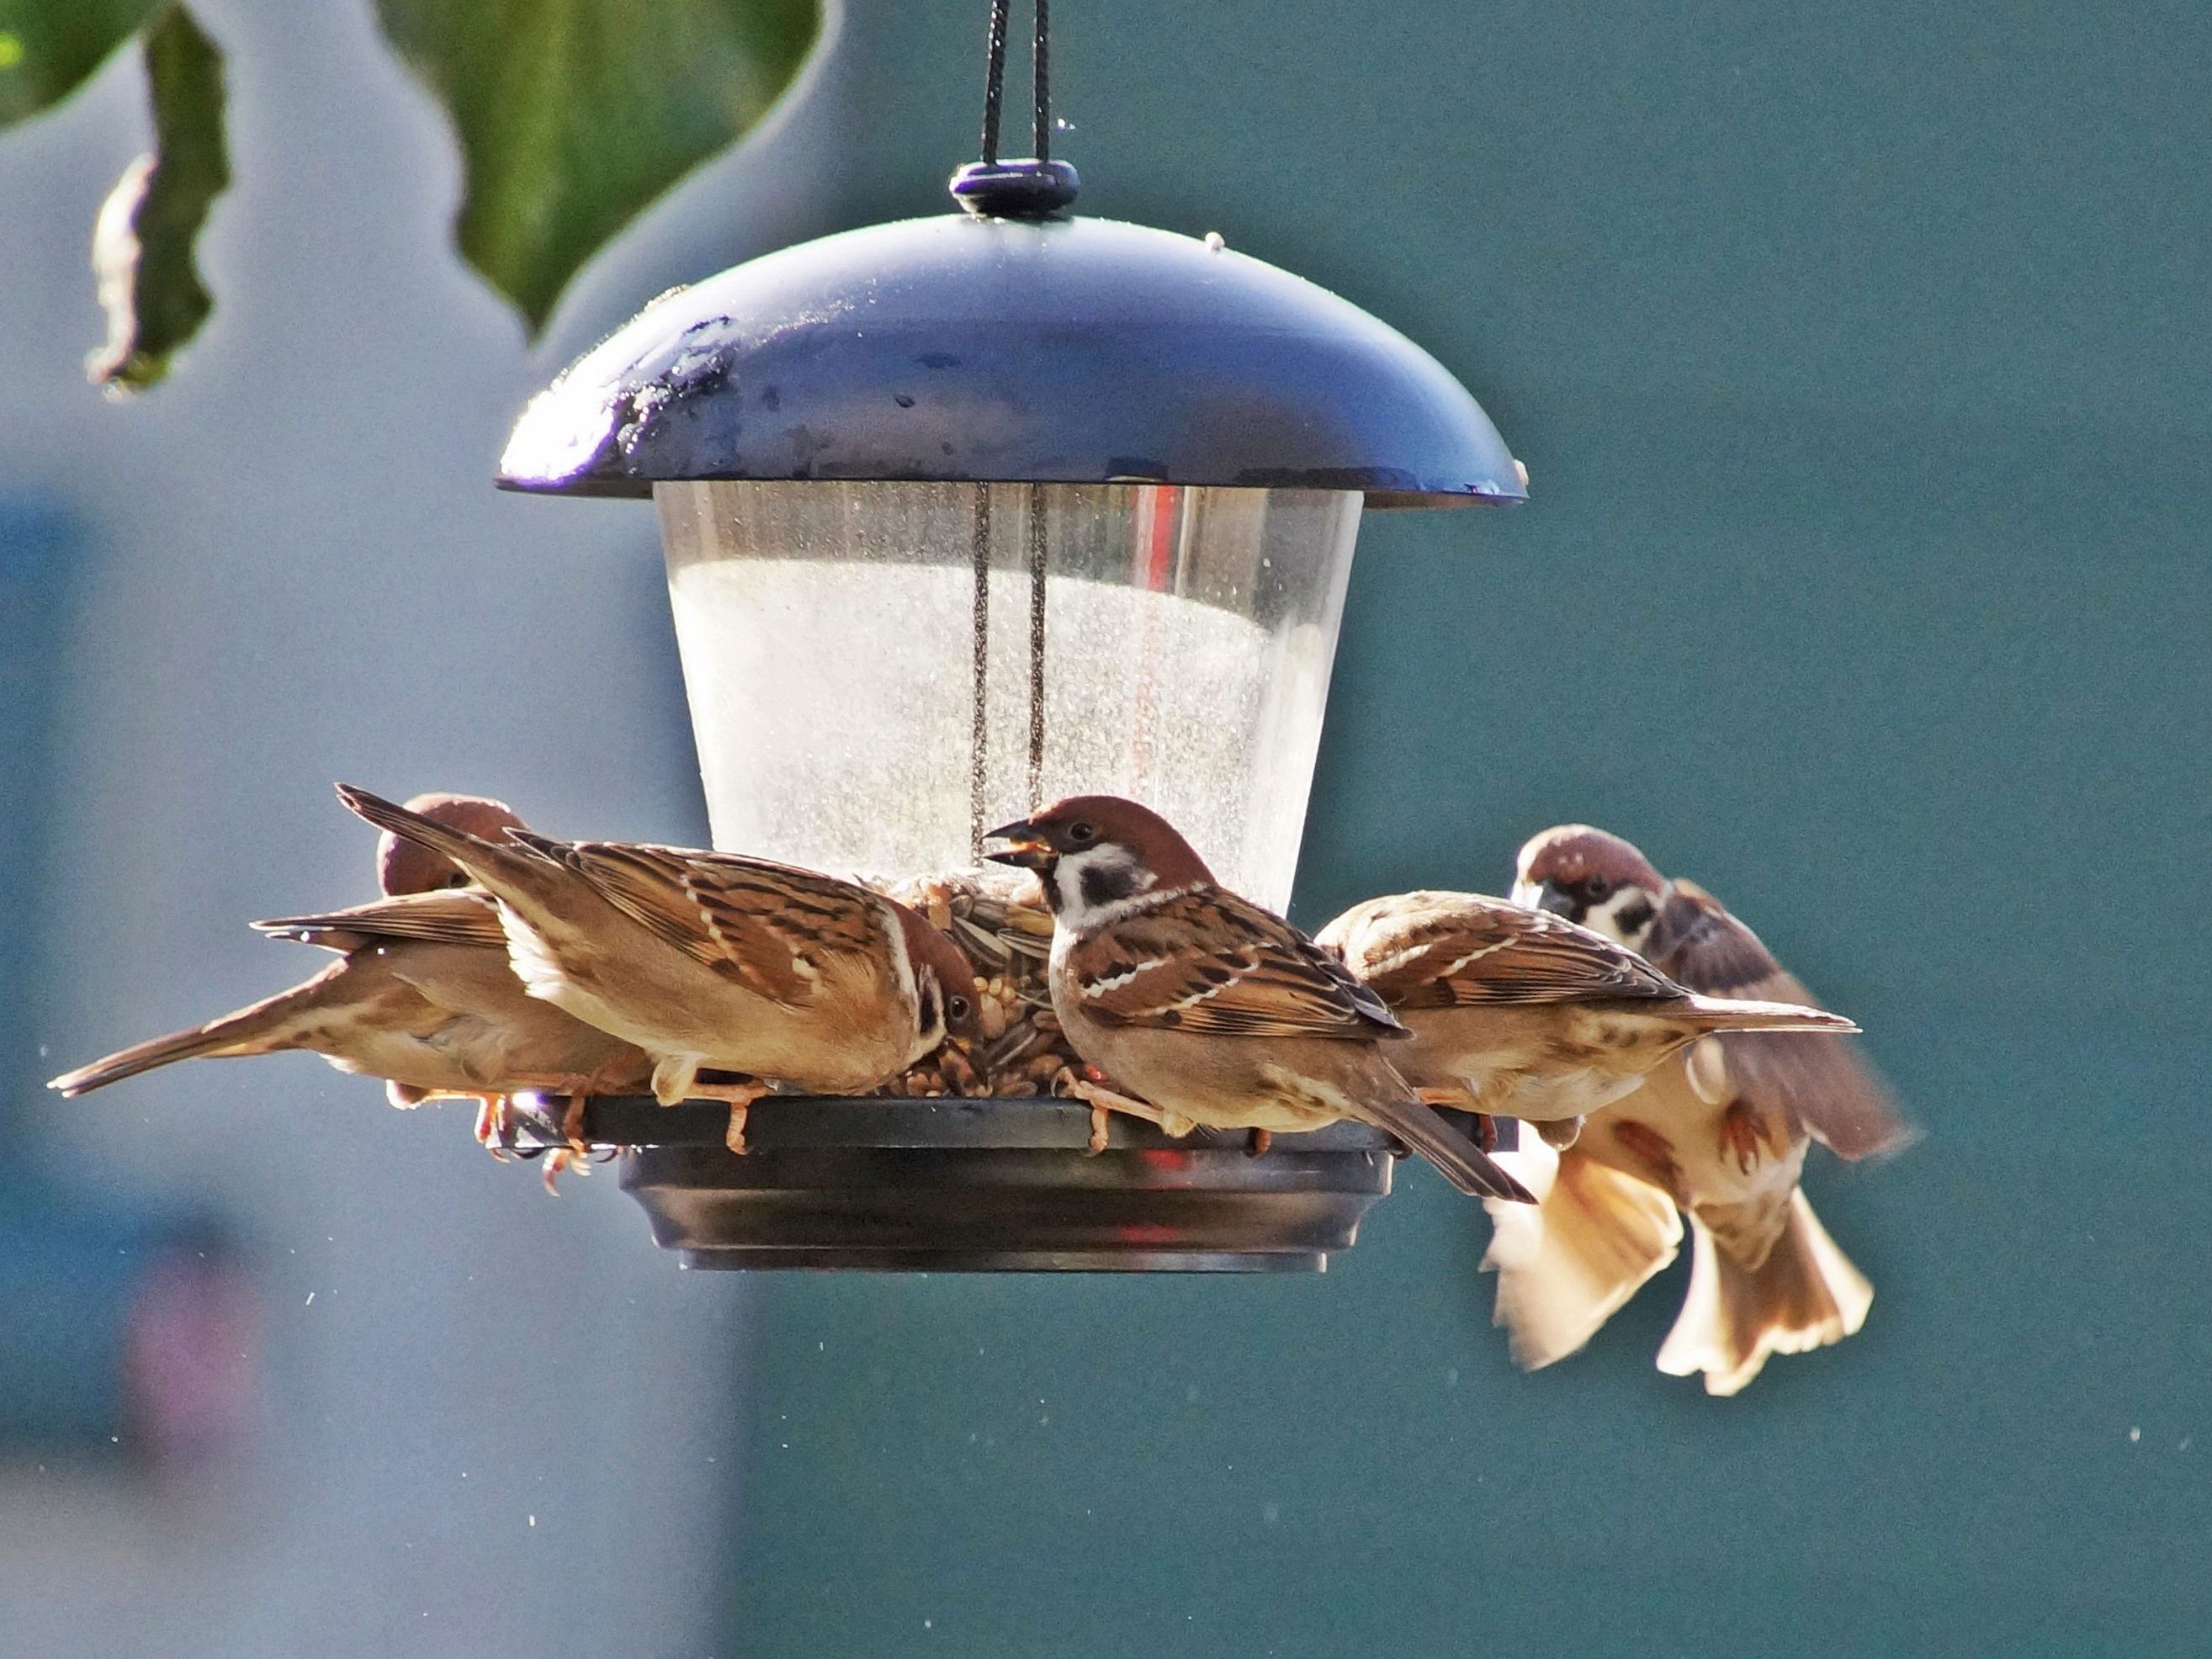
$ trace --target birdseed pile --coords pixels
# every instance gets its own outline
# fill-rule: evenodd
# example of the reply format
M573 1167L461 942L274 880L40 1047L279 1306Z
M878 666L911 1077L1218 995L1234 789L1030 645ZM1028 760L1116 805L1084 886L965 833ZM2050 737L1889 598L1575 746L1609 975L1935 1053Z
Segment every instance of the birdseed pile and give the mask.
M1053 1011L1046 975L1054 924L1034 878L1024 872L993 867L887 884L884 890L921 913L956 942L975 969L979 1033L971 1042L955 1037L911 1070L875 1092L907 1097L1037 1097L1063 1093L1082 1063L1067 1044Z

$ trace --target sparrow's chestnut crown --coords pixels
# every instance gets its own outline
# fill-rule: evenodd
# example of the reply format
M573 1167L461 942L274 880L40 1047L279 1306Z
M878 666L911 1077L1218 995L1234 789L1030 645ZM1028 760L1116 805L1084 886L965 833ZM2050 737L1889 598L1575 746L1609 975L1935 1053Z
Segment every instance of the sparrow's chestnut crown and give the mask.
M1668 884L1641 852L1625 840L1589 825L1570 823L1541 832L1525 844L1519 857L1514 897L1520 902L1614 935L1647 927Z
M1212 873L1181 834L1162 817L1136 802L1113 796L1072 796L1030 817L990 831L986 839L1010 841L1012 846L983 855L993 861L1038 871L1048 871L1061 855L1105 846L1122 847L1164 887L1213 883Z

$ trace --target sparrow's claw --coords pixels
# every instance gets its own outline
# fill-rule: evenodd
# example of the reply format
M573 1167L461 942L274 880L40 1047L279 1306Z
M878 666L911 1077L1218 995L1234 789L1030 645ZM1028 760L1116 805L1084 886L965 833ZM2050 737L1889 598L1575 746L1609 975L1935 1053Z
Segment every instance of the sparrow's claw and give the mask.
M478 1109L474 1128L475 1138L498 1162L508 1161L508 1153L501 1143L506 1129L508 1097L503 1095L487 1094L479 1097Z
M1498 1134L1493 1117L1480 1109L1476 1095L1462 1085L1416 1088L1415 1094L1424 1105L1459 1113L1472 1120L1468 1127L1470 1135L1486 1155L1497 1151Z
M584 1138L584 1117L589 1097L581 1092L569 1095L562 1117L562 1133L568 1144L568 1150L579 1164L588 1146Z
M542 1179L548 1195L561 1196L556 1182L560 1175L573 1170L580 1179L590 1174L590 1162L585 1156L567 1147L556 1147L548 1152L544 1157Z
M1747 1103L1739 1100L1722 1115L1719 1133L1720 1152L1724 1159L1733 1159L1741 1173L1748 1175L1763 1159L1765 1153L1765 1125L1759 1113Z
M1170 1133L1176 1133L1170 1122L1172 1115L1156 1107L1083 1077L1071 1076L1064 1085L1071 1097L1086 1102L1091 1108L1089 1154L1093 1156L1107 1149L1108 1112L1118 1112L1149 1121Z
M749 1108L755 1101L773 1091L769 1085L752 1079L744 1079L724 1083L695 1082L690 1092L696 1097L724 1101L729 1104L730 1116L725 1143L732 1153L742 1156L749 1152L745 1132Z
M1264 1155L1271 1149L1273 1132L1264 1128L1255 1128L1250 1130L1247 1155L1255 1158Z

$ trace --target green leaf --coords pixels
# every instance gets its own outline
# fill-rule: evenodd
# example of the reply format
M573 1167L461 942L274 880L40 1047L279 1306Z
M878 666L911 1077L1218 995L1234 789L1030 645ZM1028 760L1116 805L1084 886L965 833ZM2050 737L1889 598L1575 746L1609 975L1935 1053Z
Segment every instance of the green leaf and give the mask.
M171 4L149 27L143 42L155 133L155 149L134 161L103 204L94 228L94 264L109 330L107 343L88 359L88 375L112 390L143 390L164 378L173 354L193 337L213 309L195 263L193 244L214 200L230 183L224 131L222 53L181 4Z
M12 125L60 102L88 79L155 9L160 0L0 0L0 128Z
M459 134L466 177L455 238L466 260L524 313L533 333L545 323L567 282L631 218L690 169L749 131L791 84L821 31L818 0L376 0L386 32L400 55L449 112Z

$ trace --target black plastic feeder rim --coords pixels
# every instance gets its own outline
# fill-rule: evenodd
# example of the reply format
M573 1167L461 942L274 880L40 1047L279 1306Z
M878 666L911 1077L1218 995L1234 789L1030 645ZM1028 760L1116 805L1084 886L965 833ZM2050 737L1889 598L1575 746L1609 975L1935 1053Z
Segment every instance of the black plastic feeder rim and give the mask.
M1390 1190L1393 1150L1384 1134L1352 1123L1304 1135L1279 1135L1265 1154L1253 1155L1247 1135L1201 1133L1176 1140L1138 1121L1113 1118L1105 1152L1089 1153L1090 1109L1072 1100L776 1097L756 1102L748 1116L749 1153L739 1158L724 1146L727 1107L697 1100L664 1109L648 1097L599 1097L586 1106L583 1136L592 1146L622 1147L620 1182L646 1209L656 1243L699 1268L826 1268L900 1271L1320 1272L1330 1254L1351 1248L1367 1209ZM505 1144L523 1151L562 1146L557 1107L513 1112Z

